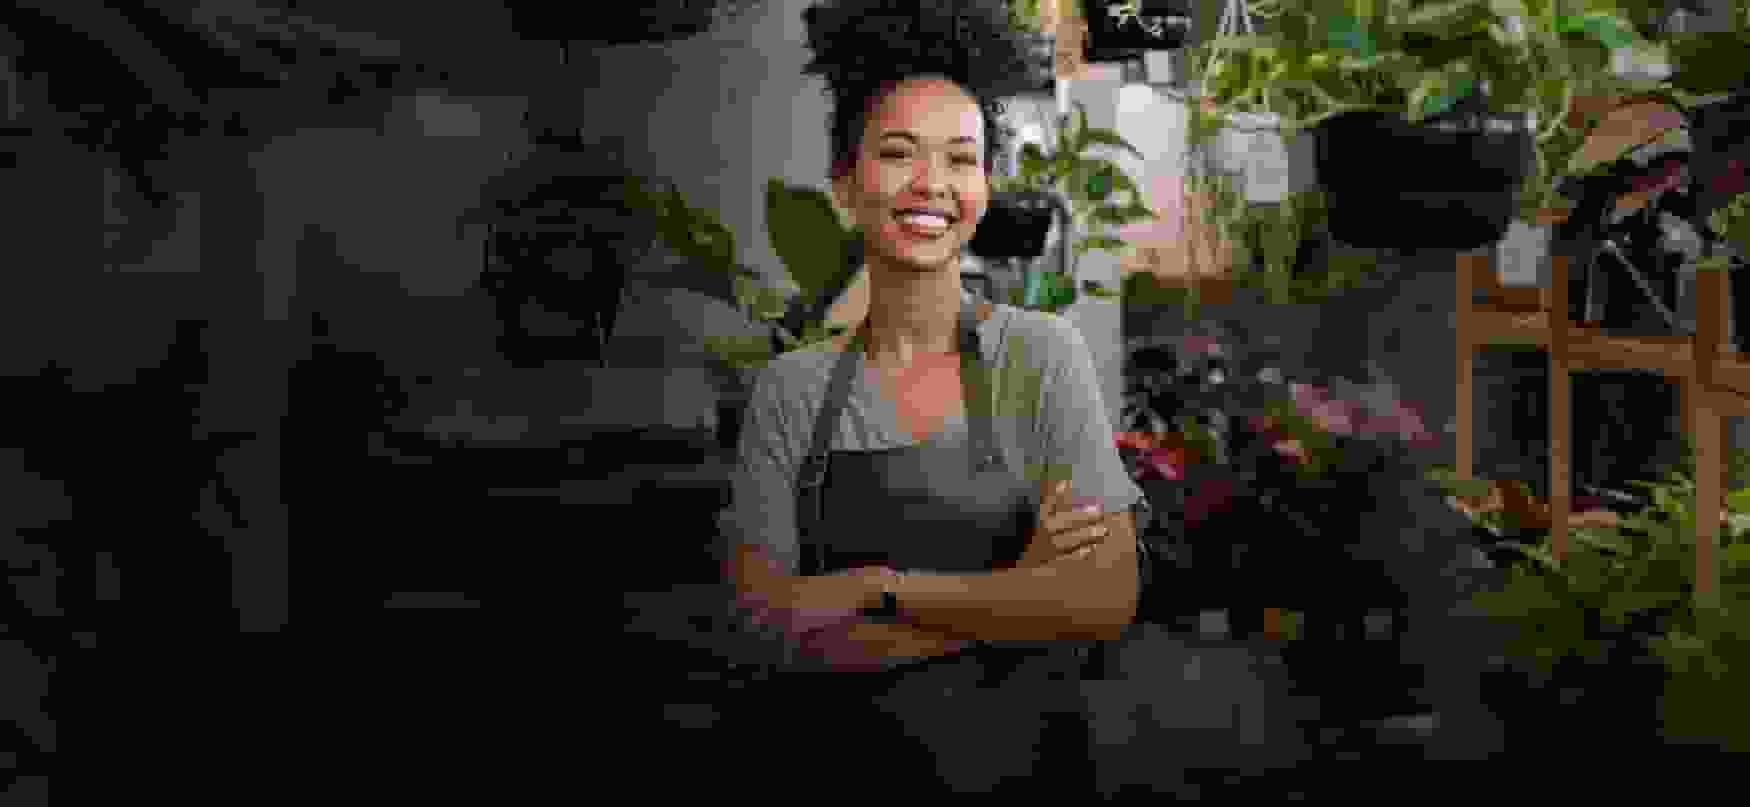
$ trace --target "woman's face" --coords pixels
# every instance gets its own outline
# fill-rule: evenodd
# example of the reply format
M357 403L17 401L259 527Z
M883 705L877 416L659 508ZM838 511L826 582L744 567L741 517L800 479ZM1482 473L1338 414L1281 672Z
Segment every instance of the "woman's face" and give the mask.
M989 191L985 165L984 120L978 104L954 83L943 79L911 79L899 85L881 99L869 116L851 173L833 181L835 197L863 232L870 264L917 273L958 267L958 259L988 207ZM939 216L911 216L907 211L928 210Z

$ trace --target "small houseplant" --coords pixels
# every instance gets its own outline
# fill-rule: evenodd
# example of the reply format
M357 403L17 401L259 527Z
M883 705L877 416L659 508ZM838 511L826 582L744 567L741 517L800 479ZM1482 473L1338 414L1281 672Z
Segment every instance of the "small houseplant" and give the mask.
M1057 312L1075 302L1078 290L1073 260L1094 249L1118 251L1126 247L1126 241L1111 234L1110 229L1157 217L1155 213L1147 207L1135 182L1114 161L1089 155L1089 149L1099 146L1122 148L1141 158L1142 154L1113 130L1088 127L1085 106L1077 103L1075 116L1064 116L1059 122L1056 147L1049 154L1032 142L1022 147L1016 177L992 177L993 192L1033 192L1047 195L1058 210L1064 243L1073 245L1061 256L1060 269L1039 271L1029 277L1024 297L1016 303L1027 307ZM1079 289L1095 297L1116 297L1118 293L1088 282ZM1078 239L1071 237L1076 233L1087 233Z

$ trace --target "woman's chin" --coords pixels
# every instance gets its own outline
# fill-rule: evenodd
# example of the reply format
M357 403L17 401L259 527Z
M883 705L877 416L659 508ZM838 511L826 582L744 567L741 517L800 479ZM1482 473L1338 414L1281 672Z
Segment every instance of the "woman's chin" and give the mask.
M921 273L939 272L958 267L955 253L951 250L941 253L934 250L898 250L892 257L890 264L899 270Z

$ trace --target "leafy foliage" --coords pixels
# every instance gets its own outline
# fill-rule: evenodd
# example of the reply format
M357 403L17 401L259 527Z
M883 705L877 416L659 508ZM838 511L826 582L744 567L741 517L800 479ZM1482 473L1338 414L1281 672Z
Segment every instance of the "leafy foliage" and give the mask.
M799 335L779 321L791 318L796 306L817 301L842 274L849 242L856 234L841 227L826 192L769 179L766 188L767 229L771 245L802 292L794 297L764 283L754 270L736 263L736 238L712 210L693 207L675 187L658 188L644 177L627 176L614 193L627 208L649 218L661 239L692 271L729 273L732 277L735 303L753 322L770 331L770 336L707 336L704 345L728 367L742 371L758 369L777 354L807 347L841 335L844 329L816 321L801 323Z
M1085 234L1070 246L1075 259L1093 250L1121 251L1128 243L1110 233L1111 229L1157 217L1145 203L1137 183L1113 160L1088 155L1094 147L1122 149L1141 159L1143 154L1114 130L1088 126L1085 106L1077 101L1075 114L1059 121L1056 146L1049 154L1032 142L1022 147L1016 177L992 177L993 191L1044 191L1062 199L1069 208L1074 231ZM1073 262L1068 278L1050 283L1055 292L1034 298L1030 305L1056 313L1076 300L1075 270ZM1095 296L1112 297L1111 293L1097 285Z
M1717 534L1718 598L1699 602L1694 590L1694 453L1686 439L1684 456L1658 480L1638 483L1647 491L1648 506L1623 518L1615 528L1573 528L1566 558L1556 560L1546 538L1533 544L1509 543L1527 562L1510 567L1505 585L1475 594L1471 602L1492 619L1516 627L1507 652L1529 670L1548 676L1565 657L1600 662L1610 650L1624 646L1661 658L1670 675L1664 701L1666 735L1722 741L1738 750L1750 749L1750 734L1734 702L1750 674L1750 490L1738 490L1727 496L1728 515ZM1750 467L1750 451L1732 453L1727 474Z

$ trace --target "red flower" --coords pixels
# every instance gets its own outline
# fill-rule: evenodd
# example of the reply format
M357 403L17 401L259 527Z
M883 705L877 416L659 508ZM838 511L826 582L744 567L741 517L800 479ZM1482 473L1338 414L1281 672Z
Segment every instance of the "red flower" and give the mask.
M1208 481L1191 492L1186 498L1183 515L1187 525L1192 526L1199 524L1215 513L1227 509L1235 493L1235 489L1231 480L1217 477Z
M1725 169L1711 180L1710 185L1713 192L1724 195L1729 198L1750 189L1750 181L1747 177L1746 167L1740 159L1733 159L1728 161Z
M1115 443L1118 448L1125 449L1142 450L1157 447L1159 438L1156 434L1144 432L1115 432Z
M1146 449L1137 458L1137 479L1145 479L1153 476L1172 481L1184 479L1184 469L1187 463L1187 450L1181 447L1162 448Z
M1668 161L1659 170L1634 179L1632 183L1633 192L1644 192L1659 193L1679 187L1683 181L1685 173L1684 166L1678 161Z

